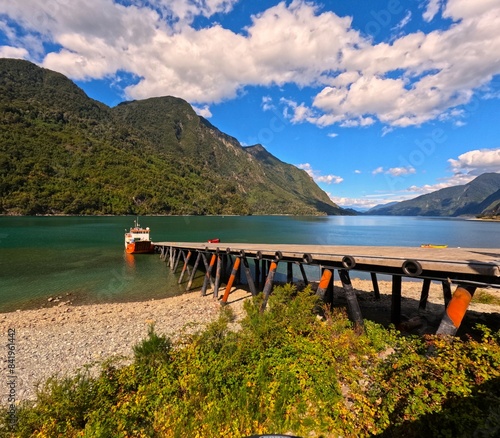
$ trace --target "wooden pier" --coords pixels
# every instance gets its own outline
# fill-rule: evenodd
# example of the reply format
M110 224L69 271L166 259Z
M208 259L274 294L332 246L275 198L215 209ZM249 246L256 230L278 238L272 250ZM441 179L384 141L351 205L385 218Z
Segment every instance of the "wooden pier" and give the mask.
M226 303L234 282L238 276L245 276L251 293L255 295L262 291L264 295L263 309L271 292L278 264L286 264L286 282L293 282L293 266L298 265L303 283L308 284L305 266L312 265L320 267L321 276L316 293L328 303L333 292L333 271L337 270L345 291L349 316L361 330L364 323L356 296L351 285L349 270L371 273L375 298L379 297L377 274L392 275L391 321L398 326L401 320L402 278L407 277L423 280L419 309L425 309L431 281L442 282L444 302L446 309L437 333L454 335L459 327L474 293L479 286L500 289L500 249L476 248L442 248L310 245L190 242L155 242L155 246L163 259L167 261L172 271L177 272L180 262L183 266L179 278L179 285L188 271L187 290L191 288L197 270L203 266L205 273L201 294L206 295L209 282L213 290L214 297L219 298L219 290L223 281L226 285L221 301ZM224 274L230 269L230 276ZM249 259L254 269L250 269ZM452 295L452 285L456 288Z

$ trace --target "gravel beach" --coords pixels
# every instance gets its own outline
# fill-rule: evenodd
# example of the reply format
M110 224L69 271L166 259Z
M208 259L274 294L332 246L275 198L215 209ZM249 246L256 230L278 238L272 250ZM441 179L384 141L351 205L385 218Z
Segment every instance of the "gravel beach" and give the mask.
M202 297L198 291L170 298L142 302L103 304L76 306L64 301L53 303L53 307L0 314L0 323L4 349L4 376L7 369L7 344L13 344L15 350L16 400L34 399L36 382L42 382L54 374L67 375L89 364L99 364L112 357L124 357L130 359L133 355L132 347L147 336L148 327L154 323L156 332L169 336L174 340L184 333L198 330L217 317L221 305L210 295ZM370 281L353 279L353 286L357 290L361 309L365 317L386 324L390 316L390 302L391 282L379 281L381 300L374 300ZM421 287L420 282L403 282L403 313L417 313ZM443 298L441 285L432 283L427 310L428 320L438 320L443 310ZM470 314L482 319L487 312L500 322L500 306L471 303ZM239 289L231 293L228 303L239 319L243 313L243 302L251 295L246 291ZM7 383L0 391L2 404L7 403ZM336 287L335 293L342 306L342 290ZM495 295L500 297L499 291L492 291Z

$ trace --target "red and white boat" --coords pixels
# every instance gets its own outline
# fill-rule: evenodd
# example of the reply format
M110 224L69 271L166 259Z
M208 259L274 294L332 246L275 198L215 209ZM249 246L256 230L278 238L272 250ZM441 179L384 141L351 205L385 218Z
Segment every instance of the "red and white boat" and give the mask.
M154 252L154 246L150 239L150 227L143 228L140 226L137 218L134 222L134 227L131 227L129 231L125 233L125 249L127 254L133 254L150 253Z

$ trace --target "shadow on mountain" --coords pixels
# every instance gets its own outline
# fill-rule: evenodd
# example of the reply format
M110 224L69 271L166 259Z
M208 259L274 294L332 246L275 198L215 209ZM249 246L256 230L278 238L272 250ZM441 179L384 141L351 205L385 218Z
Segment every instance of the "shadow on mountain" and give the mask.
M396 438L400 437L409 438L425 437L482 438L489 438L500 437L500 379L496 378L476 387L470 396L452 398L443 403L441 412L425 415L415 421L409 421L397 426L390 426L382 433L375 436L386 438Z

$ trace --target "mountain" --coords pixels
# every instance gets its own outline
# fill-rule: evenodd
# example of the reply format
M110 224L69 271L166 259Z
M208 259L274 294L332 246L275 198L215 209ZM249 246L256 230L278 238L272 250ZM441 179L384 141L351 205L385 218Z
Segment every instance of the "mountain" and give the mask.
M378 210L393 206L399 203L397 201L393 201L385 204L379 204L373 207L366 211L367 212L365 213L369 215Z
M424 216L449 216L453 217L465 215L492 215L495 210L498 214L498 204L500 201L500 174L496 173L486 173L477 177L467 184L445 188L410 200L400 202L396 204L370 210L370 214L379 215Z
M331 201L306 172L283 162L270 154L260 145L243 148L236 139L220 131L206 120L198 116L186 101L173 97L163 97L123 103L112 108L90 98L65 76L22 60L0 59L0 214L307 214L349 214Z
M489 196L482 204L486 206L478 216L484 218L500 219L500 189L498 191Z

